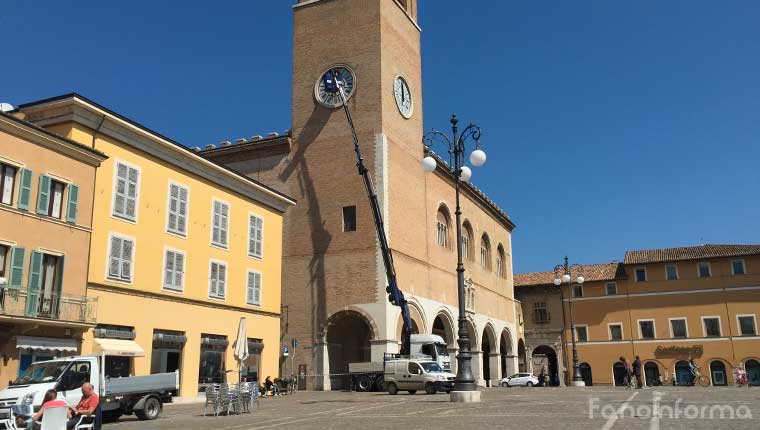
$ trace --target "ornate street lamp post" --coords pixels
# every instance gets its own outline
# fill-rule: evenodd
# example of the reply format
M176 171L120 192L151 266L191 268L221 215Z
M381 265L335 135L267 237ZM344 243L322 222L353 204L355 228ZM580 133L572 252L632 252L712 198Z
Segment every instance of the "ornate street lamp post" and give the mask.
M583 267L577 264L569 265L567 256L565 256L563 264L555 266L554 271L555 275L554 284L561 289L563 283L572 286L573 277L578 286L582 286L585 280L583 276ZM576 341L576 334L573 310L573 299L574 293L571 288L568 300L569 306L569 312L571 327L572 355L572 365L573 369L572 378L572 386L586 386L579 367L578 356Z
M461 182L467 182L473 173L470 168L464 165L465 143L471 138L475 143L475 149L470 155L470 163L476 167L482 166L486 160L486 153L479 148L480 127L473 124L468 125L459 135L458 130L458 120L456 115L452 115L451 121L453 140L444 133L433 129L423 137L423 143L428 154L422 161L422 166L425 171L432 172L437 168L436 159L430 155L430 147L436 142L445 144L448 150L449 158L449 165L445 166L455 178L457 254L457 278L459 315L458 320L458 339L459 349L457 357L457 371L454 388L452 395L452 401L479 401L478 388L471 369L471 344L465 310L465 288L461 225L460 190Z

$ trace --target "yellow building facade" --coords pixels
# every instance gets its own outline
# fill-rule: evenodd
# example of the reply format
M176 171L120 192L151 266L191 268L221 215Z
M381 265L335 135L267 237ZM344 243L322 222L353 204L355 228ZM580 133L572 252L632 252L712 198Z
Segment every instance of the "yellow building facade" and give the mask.
M691 247L628 251L623 262L582 266L578 272L588 280L581 286L563 284L561 315L558 320L564 321L564 367L572 377L570 302L572 301L579 362L586 385L622 385L625 372L620 357L630 360L640 357L642 383L651 386L659 383L685 385L693 382L687 361L692 358L709 384L716 386L734 384L734 368L744 367L752 385L760 385L760 339L757 322L760 311L760 245L703 245ZM527 291L550 286L555 275L551 271L516 276L516 288L524 292L521 297L527 313L546 305L547 296L559 302L560 294L535 296L540 304L533 303Z
M283 212L295 202L287 196L200 157L195 152L75 93L20 106L27 119L70 139L92 147L110 156L96 173L93 227L88 273L88 296L98 297L99 311L97 328L87 333L82 346L85 352L122 348L123 356L110 358L106 368L113 376L180 371L180 396L194 396L209 383L237 380L238 366L232 353L240 319L246 318L250 355L242 374L252 380L278 375Z

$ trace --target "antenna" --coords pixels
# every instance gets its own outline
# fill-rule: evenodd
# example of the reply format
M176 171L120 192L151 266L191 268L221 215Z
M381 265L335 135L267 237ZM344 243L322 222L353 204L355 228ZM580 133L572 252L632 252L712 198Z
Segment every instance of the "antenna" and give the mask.
M0 102L0 112L9 112L14 110L14 108L11 104L2 102Z

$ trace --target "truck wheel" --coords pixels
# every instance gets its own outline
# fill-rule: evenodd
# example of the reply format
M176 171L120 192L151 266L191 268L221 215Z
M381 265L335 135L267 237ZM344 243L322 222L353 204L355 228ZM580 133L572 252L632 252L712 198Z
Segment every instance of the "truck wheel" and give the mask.
M408 390L408 392L411 396L412 395L416 394L417 390Z
M380 392L385 391L384 377L381 375L376 378L375 383L375 391L379 391Z
M359 392L367 392L371 390L372 386L372 380L366 375L359 375L356 381L356 390Z
M434 384L430 382L429 382L425 384L425 393L429 395L436 394L437 392L436 388Z
M396 395L398 392L398 388L396 384L392 382L391 382L387 384L387 390L390 395Z
M135 411L135 415L141 420L152 420L156 419L159 415L161 411L161 404L159 400L154 397L150 397L145 401L143 409Z

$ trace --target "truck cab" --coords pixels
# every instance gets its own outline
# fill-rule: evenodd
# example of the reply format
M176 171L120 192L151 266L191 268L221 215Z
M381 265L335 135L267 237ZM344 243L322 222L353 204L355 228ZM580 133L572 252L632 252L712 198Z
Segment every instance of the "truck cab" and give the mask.
M73 406L79 403L82 396L81 387L84 382L92 382L96 393L100 393L100 382L98 376L98 366L97 357L72 357L68 358L37 362L32 364L14 381L6 388L0 392L0 407L22 404L32 405L36 409L41 405L45 392L51 389L57 390L59 398Z
M442 337L434 334L412 334L410 342L410 358L424 359L426 358L439 364L444 371L451 371L451 359L447 349L447 345Z
M418 390L424 390L428 394L434 394L439 391L450 392L453 388L455 375L445 371L437 362L429 360L405 359L398 359L394 360L388 360L385 364L385 372L384 374L385 386L389 394L394 395L401 391L406 391L414 395Z
M103 364L108 362L107 358L113 355L76 356L33 363L14 381L7 388L0 390L0 413L15 405L28 405L38 410L47 391L53 389L57 391L58 397L72 407L77 405L82 397L81 386L86 382L90 382L99 397L99 407L105 420L117 419L121 415L134 413L140 420L151 420L157 418L161 412L163 403L169 402L179 386L179 372L137 376L113 377L107 376Z

